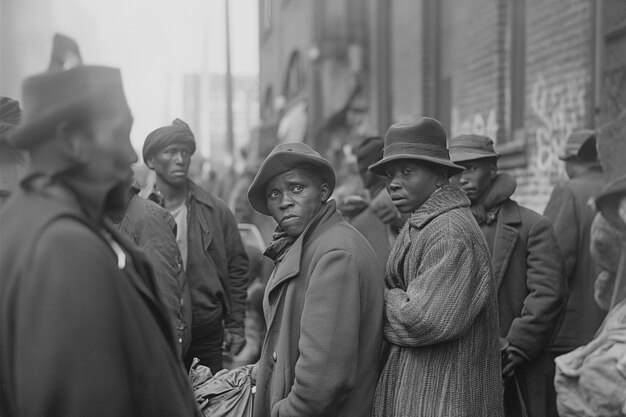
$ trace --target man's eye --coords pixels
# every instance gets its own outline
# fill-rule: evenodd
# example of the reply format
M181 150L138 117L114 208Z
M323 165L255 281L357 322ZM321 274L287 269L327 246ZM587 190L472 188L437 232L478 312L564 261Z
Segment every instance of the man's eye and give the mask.
M402 171L402 174L406 176L411 174L414 171L411 169L407 168Z
M274 199L278 198L279 194L277 191L272 191L271 193L270 191L269 197L270 199Z
M298 193L302 191L303 190L303 186L299 185L295 185L293 188L293 192Z

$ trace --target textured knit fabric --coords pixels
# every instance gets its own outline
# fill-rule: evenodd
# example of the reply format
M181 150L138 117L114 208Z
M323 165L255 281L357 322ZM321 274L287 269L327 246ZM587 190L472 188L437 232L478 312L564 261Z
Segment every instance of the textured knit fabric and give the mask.
M426 202L413 213L397 239L389 258L386 275L387 285L384 336L391 344L389 357L383 370L377 388L373 415L382 417L475 416L502 417L502 389L496 293L488 250L483 236L469 209L469 201L463 192L453 185L445 185L434 192Z

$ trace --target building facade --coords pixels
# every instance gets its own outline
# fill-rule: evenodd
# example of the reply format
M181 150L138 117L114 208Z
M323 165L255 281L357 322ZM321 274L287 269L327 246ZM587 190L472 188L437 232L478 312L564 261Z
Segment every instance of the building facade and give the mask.
M617 0L260 0L260 77L261 115L264 122L285 124L294 101L306 103L306 128L301 138L324 150L348 144L361 134L384 133L390 124L429 115L440 120L448 127L450 136L469 132L485 134L493 138L501 156L500 167L516 175L518 183L515 199L541 212L554 184L565 179L564 167L558 156L569 133L577 128L596 128L626 109L626 1ZM297 70L292 65L293 54L299 55ZM300 86L295 96L290 88Z

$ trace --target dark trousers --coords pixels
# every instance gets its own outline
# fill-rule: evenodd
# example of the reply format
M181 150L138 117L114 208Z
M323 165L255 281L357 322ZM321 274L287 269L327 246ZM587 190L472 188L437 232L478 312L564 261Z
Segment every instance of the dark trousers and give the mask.
M201 365L208 366L213 374L217 373L219 370L223 369L222 362L222 349L224 338L224 328L221 318L211 322L197 326L192 326L191 339L191 344L185 358L185 366L188 371L194 357L199 359Z

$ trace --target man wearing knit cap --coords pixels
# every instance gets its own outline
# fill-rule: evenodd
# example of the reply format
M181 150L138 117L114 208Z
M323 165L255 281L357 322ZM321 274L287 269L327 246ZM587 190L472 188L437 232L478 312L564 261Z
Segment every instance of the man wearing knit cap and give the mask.
M19 178L26 172L26 155L13 147L7 141L8 136L19 124L21 117L21 110L17 101L7 97L0 97L0 209L2 208L6 200L10 194L17 186Z
M192 311L192 340L185 362L188 367L196 356L203 365L210 367L214 373L222 369L222 350L227 347L234 356L245 347L244 324L246 293L248 282L248 259L240 236L235 218L223 201L200 188L188 176L191 158L196 148L194 135L187 124L177 118L172 124L155 130L148 135L143 145L143 158L146 165L156 173L155 191L162 195L165 208L171 213L177 223L177 240L191 293Z
M138 160L129 139L133 119L125 99L120 70L98 66L68 66L72 60L63 60L46 72L27 78L22 85L24 120L9 138L12 145L30 153L31 171L12 195L0 215L1 242L0 251L0 415L10 417L27 416L200 416L186 373L178 356L172 327L149 262L140 250L105 219L107 215L123 206L132 174L131 165ZM57 36L52 56L67 57L67 53L57 50Z
M497 172L497 162L499 155L495 152L492 140L486 136L467 134L452 138L450 145L450 159L466 169L451 178L467 195L471 203L471 210L485 237L491 254L492 265L498 293L500 333L503 351L503 365L502 374L505 381L504 403L506 416L521 416L524 408L530 416L537 417L546 416L547 401L546 392L552 383L553 373L549 373L551 358L547 350L554 337L566 304L566 289L563 277L563 265L552 227L548 219L518 204L510 198L516 187L516 181L511 175Z
M328 201L335 187L335 173L329 162L303 143L284 143L276 146L261 166L248 192L248 198L253 208L263 214L272 216L278 223L274 239L264 254L276 263L267 285L263 304L267 330L260 358L253 371L257 386L253 416L258 417L298 416L321 417L335 417L342 416L369 417L379 370L382 334L384 280L381 266L366 239L344 220L334 201Z

